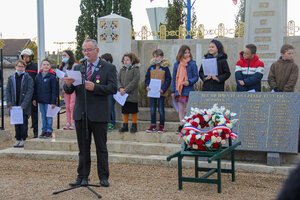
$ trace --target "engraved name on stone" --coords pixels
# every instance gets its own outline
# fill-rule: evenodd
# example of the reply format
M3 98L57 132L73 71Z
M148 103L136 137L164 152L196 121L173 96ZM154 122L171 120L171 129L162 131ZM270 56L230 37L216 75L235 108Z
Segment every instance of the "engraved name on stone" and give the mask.
M260 2L259 4L259 8L268 8L269 6L269 2Z
M272 28L256 28L255 31L256 34L270 33L271 33Z
M269 50L269 45L257 45L257 50L264 51L265 50Z
M262 59L268 59L273 58L271 59L276 59L276 53L259 53L259 57Z
M261 19L260 21L260 25L267 25L267 19Z
M267 36L256 36L255 38L255 42L270 42L271 41L271 37Z
M275 16L275 11L256 11L254 12L253 13L254 18L255 17L270 16Z

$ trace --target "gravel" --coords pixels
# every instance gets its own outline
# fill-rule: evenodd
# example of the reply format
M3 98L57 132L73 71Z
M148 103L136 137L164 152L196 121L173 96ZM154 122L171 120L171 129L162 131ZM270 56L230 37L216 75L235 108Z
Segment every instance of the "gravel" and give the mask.
M200 183L183 183L183 190L178 191L177 172L177 168L168 167L125 164L118 164L110 163L110 187L106 188L101 187L93 189L102 195L102 199L117 200L155 200L159 199L170 200L207 200L229 199L248 200L263 200L274 199L281 187L282 183L287 177L283 175L236 172L236 182L232 182L229 174L222 175L222 194L217 193L217 185ZM97 199L95 195L86 188L80 188L55 195L51 195L54 192L68 187L68 183L74 181L76 177L77 161L40 160L9 158L11 157L0 157L0 200L8 200L12 199L17 200L45 200L50 199L65 200L78 199L82 200ZM0 140L0 149L11 147L14 141L14 131L12 131L11 136L6 136ZM90 183L95 184L99 184L96 169L96 163L92 162L92 169L90 177ZM184 175L193 175L193 169L185 169Z
M183 183L183 190L179 192L177 181L177 169L168 167L152 166L125 164L110 164L110 188L99 187L94 190L102 195L103 199L112 199L121 200L126 199L130 200L175 199L186 200L211 199L215 200L220 199L241 199L245 200L250 199L274 199L283 182L286 177L281 175L237 172L236 177L236 182L231 182L230 176L227 174L222 175L222 194L217 193L217 185L198 183ZM73 181L76 176L77 161L37 160L6 158L0 158L0 178L1 176L0 189L1 199L18 199L22 200L43 199L60 199L64 200L79 199L97 199L95 195L86 188L80 188L55 195L51 193L68 187L68 183ZM96 171L96 165L93 161L90 179L90 183L95 184L99 184ZM192 175L194 170L188 169L184 171L185 175Z

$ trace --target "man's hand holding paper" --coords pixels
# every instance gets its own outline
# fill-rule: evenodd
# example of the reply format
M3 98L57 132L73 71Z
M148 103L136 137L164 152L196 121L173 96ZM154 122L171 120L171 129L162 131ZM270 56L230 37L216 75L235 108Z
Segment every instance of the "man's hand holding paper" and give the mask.
M71 86L74 82L75 80L73 78L69 77L64 77L63 79L65 83L69 86Z
M68 78L72 78L74 80L73 83L72 83L69 85L73 84L75 86L82 84L82 77L80 71L66 70L66 73ZM66 80L70 80L69 79L66 79ZM70 83L72 81L68 82ZM68 83L66 83L67 84L68 86ZM65 81L65 77L64 79Z

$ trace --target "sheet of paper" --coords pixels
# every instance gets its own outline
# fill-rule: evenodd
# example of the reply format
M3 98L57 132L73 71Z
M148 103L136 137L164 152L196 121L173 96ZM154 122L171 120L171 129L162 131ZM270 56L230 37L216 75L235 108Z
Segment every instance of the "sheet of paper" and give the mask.
M23 111L21 107L22 106L13 106L10 111L10 124L14 125L15 124L23 124Z
M254 89L250 90L247 91L249 92L256 92L256 90Z
M82 76L80 72L81 71L67 70L66 71L67 77L73 78L75 81L73 83L74 87L75 86L82 84Z
M124 105L128 96L128 94L126 93L122 96L120 92L118 91L117 93L113 95L114 99L122 106Z
M218 75L217 64L217 60L216 58L213 58L209 59L202 59L202 65L205 77L206 76L214 76Z
M65 76L65 72L62 71L58 69L56 69L55 72L56 72L56 76L61 79L63 79Z
M148 97L156 98L160 98L161 80L159 79L151 79L150 82L149 87L150 89L147 94Z
M48 104L47 113L46 112L46 117L53 117L57 116L57 115L61 108L56 106L53 108L52 107L50 104Z

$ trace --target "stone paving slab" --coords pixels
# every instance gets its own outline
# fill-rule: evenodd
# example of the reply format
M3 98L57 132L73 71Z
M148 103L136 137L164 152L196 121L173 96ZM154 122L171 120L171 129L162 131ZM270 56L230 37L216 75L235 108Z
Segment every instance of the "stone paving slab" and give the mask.
M23 148L7 148L9 149L0 150L0 157L5 157L22 158L40 160L78 160L78 152L74 151L54 151L38 150L40 151L32 150L26 150ZM117 153L109 153L109 161L112 163L129 163L133 164L154 165L174 167L177 167L177 159L174 159L169 162L166 161L166 156L160 155L149 155ZM236 171L242 171L260 173L266 173L287 175L296 165L280 166L268 166L260 164L248 163L240 162L236 162ZM183 168L193 168L194 164L193 160L184 158L183 161ZM199 166L207 167L216 166L216 163L209 164L207 161L199 161ZM230 162L223 160L222 163L222 168L230 168ZM96 159L96 155L93 151L91 155L93 161L97 160Z
M136 134L132 134L128 132L124 133L120 133L116 130L113 131L108 133L107 138L108 136L108 140L116 140L129 141L144 142L165 143L170 143L177 144L179 143L179 139L178 135L173 132L166 132L161 134L156 132L157 133L148 133L144 131L140 131L135 133ZM58 139L65 138L72 139L76 139L76 135L75 130L66 130L60 129L55 132L55 137Z
M107 144L109 152L118 153L141 154L164 155L168 155L174 153L180 149L180 144L163 143L143 142L128 141L116 140L108 140ZM61 151L78 151L78 147L77 142L75 139L33 139L26 141L25 148L27 150L35 150L40 151L38 150ZM91 145L91 151L95 151L95 145Z

